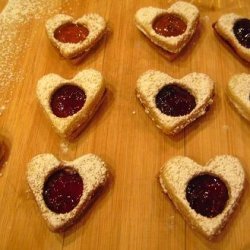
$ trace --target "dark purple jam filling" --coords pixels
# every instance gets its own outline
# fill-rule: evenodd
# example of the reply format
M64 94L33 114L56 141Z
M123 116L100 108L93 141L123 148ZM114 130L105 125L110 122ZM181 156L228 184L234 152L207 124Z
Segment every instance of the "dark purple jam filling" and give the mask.
M163 113L169 116L177 117L178 116L183 116L188 114L195 108L196 104L195 97L191 94L185 89L174 83L166 85L157 93L155 100L157 108Z
M50 104L52 111L57 117L64 118L70 116L71 116L79 111L83 106L86 100L86 96L84 90L80 88L77 86L69 84L65 84L54 92L51 98Z
M224 209L229 198L228 190L224 182L219 178L215 176L208 174L203 174L195 177L190 180L187 186L186 191L186 198L189 203L191 208L195 210L197 213L209 218L212 218L220 214Z
M244 19L240 19L235 22L233 27L233 31L239 43L243 46L247 48L250 48L250 20L246 18L242 18Z
M79 202L83 192L83 181L79 174L70 167L65 167L65 168L57 171L50 176L45 183L43 189L43 198L48 208L52 211L56 213L65 213L69 212L75 208Z

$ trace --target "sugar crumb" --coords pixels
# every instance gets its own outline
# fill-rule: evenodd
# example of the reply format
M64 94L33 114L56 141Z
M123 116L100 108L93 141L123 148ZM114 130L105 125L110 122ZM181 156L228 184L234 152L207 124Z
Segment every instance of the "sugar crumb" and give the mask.
M203 19L205 22L209 22L210 20L209 15L208 17L207 15L203 17Z
M6 107L7 106L3 105L1 106L0 107L0 115L3 113L6 108Z
M68 152L69 150L69 143L65 142L61 142L63 143L60 143L60 148L61 150L64 154Z
M223 130L227 131L231 128L227 125L223 125L222 128Z
M173 229L174 225L174 222L175 218L172 214L172 216L169 216L168 220L167 218L167 225L168 229Z

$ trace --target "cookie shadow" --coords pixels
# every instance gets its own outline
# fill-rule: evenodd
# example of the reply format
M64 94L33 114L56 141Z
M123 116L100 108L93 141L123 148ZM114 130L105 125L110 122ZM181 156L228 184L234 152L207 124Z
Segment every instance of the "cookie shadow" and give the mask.
M75 136L66 140L70 143L74 143L77 142L81 139L84 138L84 135L88 134L91 129L93 129L93 127L91 125L95 124L95 126L99 126L99 123L100 125L102 118L103 120L108 111L114 100L114 98L113 91L111 86L106 84L106 90L100 105L93 115L84 127L80 128L79 127L79 131L77 131L76 136Z
M109 172L109 176L107 182L103 188L103 186L98 188L93 195L93 197L87 207L82 213L75 221L75 223L66 229L66 231L60 233L60 236L64 238L68 238L72 235L82 230L84 234L84 226L87 222L91 220L91 218L98 209L101 210L103 206L105 206L104 202L105 203L107 203L103 200L107 200L107 196L108 196L112 195L114 188L115 177L114 176L114 171L109 167L108 166ZM71 239L73 240L66 242L68 243L63 245L65 245L69 244L75 239Z
M1 134L0 137L0 169L2 168L4 164L9 158L11 146L10 140L5 136Z
M89 58L91 58L93 62L95 60L98 53L103 49L105 49L106 46L109 40L112 33L110 29L107 29L105 33L97 42L93 47L89 49L89 51L83 53L73 58L68 60L70 63L76 66L79 65Z
M195 32L190 40L182 50L178 53L172 53L165 50L159 46L150 41L151 40L147 37L141 32L140 33L141 38L146 41L150 47L157 51L160 55L167 59L169 62L181 60L186 60L192 52L196 46L197 44L197 42L201 35L201 32L203 24L200 21L198 24Z

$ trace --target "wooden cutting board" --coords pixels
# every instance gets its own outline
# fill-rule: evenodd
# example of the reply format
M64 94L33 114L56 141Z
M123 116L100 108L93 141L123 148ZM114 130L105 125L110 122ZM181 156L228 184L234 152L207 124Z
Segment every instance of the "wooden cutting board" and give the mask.
M135 27L134 14L139 8L152 5L158 7L167 8L173 1L127 0L87 1L58 1L63 12L78 17L85 13L96 12L104 16L108 22L109 32L96 49L85 58L82 63L76 65L61 58L46 36L44 25L45 19L33 20L21 27L19 34L23 41L30 44L21 55L15 58L17 66L16 70L23 70L23 80L15 83L12 97L0 119L1 133L8 138L10 149L9 161L1 168L0 187L0 249L144 249L224 249L231 250L240 249L245 250L250 248L249 226L250 222L250 194L248 185L239 207L221 235L213 241L208 241L188 226L167 197L162 193L157 180L159 169L171 156L185 155L202 164L219 154L233 154L240 158L245 168L248 180L250 180L250 165L249 161L250 151L250 124L233 109L225 96L225 88L231 76L237 73L250 73L249 65L241 60L216 37L211 27L221 14L235 12L249 17L250 9L250 0L239 0L191 1L200 9L201 15L200 29L184 53L173 62L169 62ZM26 164L35 154L50 152L62 159L69 160L90 152L100 155L110 166L113 176L110 185L77 224L63 234L56 234L49 231L29 190L26 178ZM215 101L208 113L176 136L168 137L158 130L147 116L135 96L135 87L137 78L148 69L160 70L176 78L180 78L191 72L200 72L208 74L216 83ZM36 81L45 74L55 72L67 78L74 76L79 70L93 68L99 70L104 75L108 89L108 94L101 108L77 140L69 145L69 151L64 153L62 149L62 141L54 132L39 105L35 95ZM1 7L5 6L5 1L1 0Z

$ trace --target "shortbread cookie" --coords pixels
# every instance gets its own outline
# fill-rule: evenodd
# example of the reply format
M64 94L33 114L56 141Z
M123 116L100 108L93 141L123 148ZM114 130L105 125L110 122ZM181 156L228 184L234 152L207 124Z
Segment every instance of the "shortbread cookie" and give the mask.
M207 75L200 73L191 73L180 79L175 79L164 73L151 70L144 73L138 80L136 90L137 96L145 108L145 111L151 118L155 122L157 127L163 130L164 133L169 134L176 134L193 121L206 112L207 108L213 101L214 83Z
M199 20L199 11L196 6L186 2L178 1L169 7L169 9L162 9L151 7L142 8L138 10L135 16L136 25L138 29L144 33L152 42L167 51L175 54L180 52L184 48L191 38L196 30Z
M88 154L78 158L73 161L59 161L56 157L51 154L40 154L35 157L28 163L27 178L29 185L34 195L43 217L52 231L62 231L75 222L78 217L82 214L94 198L97 191L104 186L108 178L108 171L104 162L97 156L92 154Z
M219 233L226 223L236 207L243 190L245 181L245 174L242 166L239 160L235 157L228 155L220 155L211 160L204 166L199 165L188 157L178 156L171 159L165 163L160 172L159 180L165 194L166 192L176 207L189 224L210 239L211 238Z
M227 87L227 94L230 100L240 114L249 121L250 121L250 74L243 73L241 74L235 75L231 78Z
M58 48L62 56L66 58L74 58L83 54L87 52L101 39L105 32L106 28L106 23L103 17L97 14L91 13L93 14L87 14L76 20L72 17L67 15L62 14L58 14L49 19L46 24L46 30L49 38L54 46Z
M228 14L222 15L214 25L215 30L236 52L239 56L249 62L250 62L250 19L241 16L233 13Z
M100 72L92 69L80 71L74 78L67 80L56 74L49 74L42 77L38 82L36 91L38 99L47 115L51 121L53 126L59 135L65 138L70 139L75 138L82 130L94 114L102 102L105 91L105 86L103 78Z

